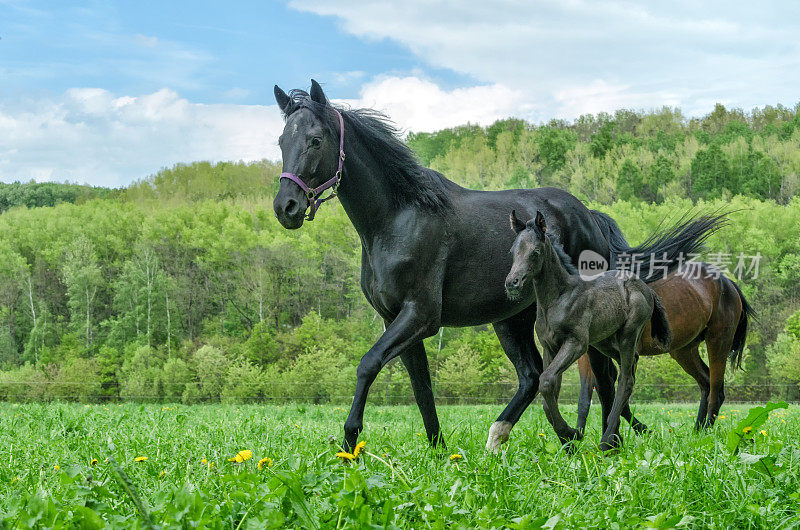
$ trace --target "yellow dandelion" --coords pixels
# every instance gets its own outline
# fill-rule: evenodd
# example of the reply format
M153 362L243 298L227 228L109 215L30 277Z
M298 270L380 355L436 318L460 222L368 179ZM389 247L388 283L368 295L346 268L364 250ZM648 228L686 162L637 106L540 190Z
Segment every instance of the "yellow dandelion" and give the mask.
M357 459L364 448L366 444L366 442L364 441L360 441L355 447L353 451L353 456Z
M58 471L60 470L60 466L56 464L54 467L54 470Z
M336 456L344 461L351 461L355 459L356 457L351 453L342 451L337 453Z
M760 433L761 435L766 436L767 434L766 430L761 430Z
M747 426L743 428L743 432L746 434L750 433L752 431L752 427L751 426Z
M422 433L417 432L416 435L418 436L422 436Z
M134 461L136 462L140 462L147 461L149 457L145 456L137 456L139 457L135 457Z
M451 454L449 458L451 462L452 461L457 461L463 458L462 455L458 454Z
M98 462L98 460L94 458L93 457L90 461L90 465L93 466L95 466Z
M258 461L258 465L257 466L259 470L263 469L263 467L271 467L273 462L271 458L265 457Z
M242 450L237 453L234 457L228 459L229 462L241 463L248 460L252 458L253 454L251 450Z
M11 483L14 484L19 481L19 476L16 476L12 481Z
M203 458L202 460L201 458L201 462L202 464L206 464L208 463L207 459Z
M546 436L545 434L540 432L539 434L538 432L538 436L540 437L544 437Z
M723 420L725 419L725 415L723 414L724 415L719 415L718 418L719 420Z
M159 478L161 478L166 474L166 470L162 470L159 475Z

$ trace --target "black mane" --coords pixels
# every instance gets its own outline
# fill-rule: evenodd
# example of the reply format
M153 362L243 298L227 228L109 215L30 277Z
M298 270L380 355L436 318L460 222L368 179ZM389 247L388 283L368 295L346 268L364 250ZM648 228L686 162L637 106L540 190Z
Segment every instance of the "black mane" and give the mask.
M559 258L569 275L575 275L580 274L578 270L572 262L570 257L564 250L561 244L557 242L552 234L548 233L546 235L550 242L552 247L556 254Z
M332 107L341 112L345 125L345 153L350 151L348 144L358 141L382 167L380 178L384 179L389 184L388 189L392 190L394 203L400 206L411 204L435 212L441 212L450 208L448 188L457 186L435 171L421 166L412 150L400 140L399 130L384 114L371 109L350 109L328 103L324 104L313 101L307 92L295 88L289 94L291 101L284 111L285 118L301 108L308 109L329 128L331 133L338 137L339 124L334 112L329 111ZM346 180L346 167L343 180Z

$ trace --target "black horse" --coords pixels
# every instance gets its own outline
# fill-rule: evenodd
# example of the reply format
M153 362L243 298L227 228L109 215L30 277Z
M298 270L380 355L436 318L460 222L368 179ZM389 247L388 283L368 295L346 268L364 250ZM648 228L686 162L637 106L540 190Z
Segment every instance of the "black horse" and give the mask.
M590 345L620 364L620 379L613 406L605 418L600 448L607 451L621 442L619 431L620 416L628 404L633 388L638 357L637 347L646 324L651 323L652 340L667 351L673 337L659 296L631 271L608 271L590 280L582 279L568 257L549 234L545 218L538 210L535 218L526 223L518 219L513 209L510 218L512 229L518 234L512 248L513 264L505 283L508 296L513 300L533 291L536 297L537 311L536 331L544 351L544 370L540 378L540 390L543 396L545 414L563 444L567 444L573 440L582 438L582 432L569 426L559 412L558 399L563 372L587 351Z
M512 260L508 251L515 237L507 226L507 213L512 208L530 217L539 209L549 220L549 228L573 261L588 248L611 260L612 254L626 252L640 257L646 271L649 255L664 256L675 265L680 254L693 252L711 226L701 221L689 225L680 233L650 241L648 245L631 249L605 216L588 210L578 199L563 190L552 188L487 192L464 189L433 170L420 166L411 150L398 137L397 131L384 116L372 110L347 110L331 105L319 84L312 80L310 94L296 89L288 95L276 85L275 98L287 121L279 142L285 172L273 205L278 220L287 229L301 228L309 208L316 214L320 189L332 184L362 243L361 288L368 301L384 320L387 330L359 362L355 395L345 426L345 449L354 447L361 429L368 390L383 366L398 355L404 360L430 443L442 443L423 339L435 334L441 326L470 326L492 323L502 346L517 370L520 387L490 430L490 440L503 441L537 392L543 362L534 342L533 328L536 312L534 295L511 302L505 295L504 281ZM594 367L599 387L611 389L600 393L600 399L612 403L613 383L603 367Z

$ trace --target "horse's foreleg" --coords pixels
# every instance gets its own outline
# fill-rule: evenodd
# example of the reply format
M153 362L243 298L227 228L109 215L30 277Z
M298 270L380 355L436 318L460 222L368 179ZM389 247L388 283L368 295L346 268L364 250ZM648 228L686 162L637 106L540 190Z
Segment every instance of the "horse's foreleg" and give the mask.
M566 444L572 440L581 438L580 432L568 425L560 413L558 406L558 398L560 387L561 377L564 371L582 355L586 352L587 344L574 339L567 339L561 346L555 357L545 368L540 378L540 388L544 401L544 410L547 418L553 427L561 442ZM550 356L546 354L546 358Z
M580 379L580 391L577 412L578 417L576 427L578 431L583 435L587 419L591 404L592 396L595 383L595 378L590 365L588 354L584 354L578 359L578 363Z
M535 318L535 305L507 320L498 322L493 325L495 332L504 351L514 366L518 377L519 386L511 401L491 426L485 450L495 452L499 451L500 446L508 440L510 432L528 406L533 400L539 387L539 378L542 368L542 360L534 341L533 329Z
M405 352L401 354L401 358L408 372L417 404L422 416L428 438L431 444L444 446L444 440L440 432L440 426L436 410L428 362L423 343L420 342L409 347Z
M416 303L411 302L405 304L395 319L389 324L381 337L376 343L362 358L357 369L357 383L352 405L344 427L345 435L344 446L345 450L352 450L356 445L358 436L363 429L363 415L369 388L384 365L394 358L425 338L433 335L438 330L439 324L438 320L429 317L430 313L422 312Z

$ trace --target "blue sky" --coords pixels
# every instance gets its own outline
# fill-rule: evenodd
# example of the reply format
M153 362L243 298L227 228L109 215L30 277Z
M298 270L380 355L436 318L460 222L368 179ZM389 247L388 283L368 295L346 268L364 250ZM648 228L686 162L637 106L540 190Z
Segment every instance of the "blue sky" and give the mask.
M307 87L312 77L323 83L329 96L354 105L384 109L404 130L432 130L467 122L486 124L514 115L537 122L623 108L681 107L687 116L706 114L716 102L747 109L766 104L794 106L800 99L800 2L765 2L755 6L728 2L585 2L580 0L471 2L310 0L283 2L48 2L0 0L0 180L68 180L114 186L123 185L180 161L278 158L276 142L282 123L272 97L272 86Z

